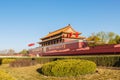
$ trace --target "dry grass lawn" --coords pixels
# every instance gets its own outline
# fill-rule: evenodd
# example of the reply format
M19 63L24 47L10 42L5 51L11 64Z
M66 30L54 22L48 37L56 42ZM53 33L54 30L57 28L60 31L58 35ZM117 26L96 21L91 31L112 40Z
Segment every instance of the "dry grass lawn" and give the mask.
M8 74L12 75L15 79L16 77L16 80L120 80L120 70L110 69L100 68L96 69L99 71L94 74L91 74L83 75L76 77L55 77L45 76L41 74L38 72L37 73L37 69L41 67L41 66L40 64L33 66L25 67L13 68L9 67L9 65L7 64L3 64L5 65L1 65L0 68L1 69L5 70Z

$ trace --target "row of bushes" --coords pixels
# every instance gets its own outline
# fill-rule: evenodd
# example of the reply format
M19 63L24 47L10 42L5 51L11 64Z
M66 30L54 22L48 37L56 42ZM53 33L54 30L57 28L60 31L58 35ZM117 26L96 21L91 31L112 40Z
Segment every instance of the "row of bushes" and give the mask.
M2 70L0 70L0 80L15 80L13 77L4 71Z
M34 60L24 59L19 59L21 60L17 60L10 63L9 64L10 67L22 67L35 65L38 63Z
M33 58L15 58L17 59L13 58L15 59L4 58L0 59L0 64L10 63L14 61L14 60L18 60L25 59L35 61L38 63L43 64L49 62L58 60L63 59L83 59L92 61L96 63L98 67L99 66L114 67L120 67L120 56L118 55L116 55L112 56L114 55L110 56L108 55L104 56L100 55L101 56L98 55L96 56L61 56L63 57L57 56L53 57L49 56L51 57L47 57Z
M54 61L54 58L0 58L0 64L9 64L11 68L12 67L20 67L29 66L36 65L38 63L42 64L52 61Z
M63 57L59 57L55 58L55 60L66 59L80 59L89 60L95 62L97 66L101 66L112 67L120 67L120 56L118 55L95 55L97 56L94 55L92 56L71 56L67 57L69 56Z
M120 67L120 56L86 56L84 57L73 57L76 59L82 59L89 60L95 62L97 66L101 66L112 67Z
M27 57L29 58L0 58L0 65L3 64L8 64L17 60L18 62L18 60L22 60L25 61L23 60L36 61L38 63L42 64L53 61L58 60L55 58L33 58Z

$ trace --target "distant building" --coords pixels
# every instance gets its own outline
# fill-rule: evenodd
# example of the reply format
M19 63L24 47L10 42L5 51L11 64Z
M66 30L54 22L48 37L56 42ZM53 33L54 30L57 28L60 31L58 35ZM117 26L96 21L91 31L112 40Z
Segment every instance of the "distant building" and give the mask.
M74 50L78 48L82 48L83 46L82 42L83 43L85 39L85 37L79 35L83 34L80 32L75 31L71 26L70 24L68 25L67 26L52 32L49 32L49 34L42 38L41 39L40 37L41 41L37 43L41 46L39 47L37 47L33 49L29 50L30 55L34 56L38 56L38 54L40 55L46 53L61 52L65 51Z
M50 33L46 36L42 38L41 37L42 42L37 42L42 46L47 46L57 44L66 42L76 40L82 40L86 38L82 36L80 36L81 32L78 32L73 29L70 24L69 25L65 27L52 32L48 32Z

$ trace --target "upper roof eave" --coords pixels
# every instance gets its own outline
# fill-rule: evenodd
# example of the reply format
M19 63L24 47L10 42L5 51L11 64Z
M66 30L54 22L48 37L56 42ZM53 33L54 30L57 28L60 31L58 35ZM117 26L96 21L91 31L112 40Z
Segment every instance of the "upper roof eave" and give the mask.
M40 38L41 40L49 37L60 33L65 33L66 30L70 28L75 32L76 32L78 31L76 31L72 28L70 24L67 26L62 28L49 33L49 34L42 38ZM83 34L79 32L77 33L79 34Z

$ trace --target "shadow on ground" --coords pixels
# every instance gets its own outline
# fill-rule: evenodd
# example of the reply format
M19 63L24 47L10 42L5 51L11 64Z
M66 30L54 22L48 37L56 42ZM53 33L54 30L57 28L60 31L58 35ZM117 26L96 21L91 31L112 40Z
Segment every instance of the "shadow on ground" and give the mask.
M38 68L36 71L41 74L42 74L41 68Z

